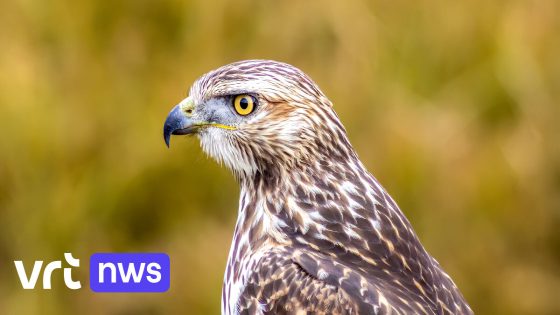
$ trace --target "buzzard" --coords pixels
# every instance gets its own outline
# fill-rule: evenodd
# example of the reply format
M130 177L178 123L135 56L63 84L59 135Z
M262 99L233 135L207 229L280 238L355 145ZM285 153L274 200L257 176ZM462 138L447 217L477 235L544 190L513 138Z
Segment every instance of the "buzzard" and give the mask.
M168 147L171 135L197 134L204 152L231 169L240 186L240 198L237 221L225 273L222 294L222 314L472 314L471 309L452 280L422 245L407 219L387 192L367 170L350 143L345 130L329 100L312 80L300 70L288 64L269 60L248 60L229 64L203 75L191 87L189 96L172 109L164 124L164 139Z

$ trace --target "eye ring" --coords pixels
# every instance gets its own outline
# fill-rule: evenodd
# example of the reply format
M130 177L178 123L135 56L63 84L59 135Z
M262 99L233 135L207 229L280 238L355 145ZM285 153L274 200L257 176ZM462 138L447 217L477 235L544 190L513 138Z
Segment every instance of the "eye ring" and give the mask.
M253 112L256 107L257 103L257 99L251 95L246 94L242 94L234 97L233 101L233 105L235 110L239 115L244 116L248 115Z

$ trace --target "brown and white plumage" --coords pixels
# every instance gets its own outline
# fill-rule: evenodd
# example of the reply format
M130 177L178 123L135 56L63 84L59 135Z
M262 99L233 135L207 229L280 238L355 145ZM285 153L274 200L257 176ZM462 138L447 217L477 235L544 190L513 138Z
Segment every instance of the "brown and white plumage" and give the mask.
M232 170L241 187L241 192L238 217L225 274L222 296L222 314L282 314L286 313L363 314L472 314L471 310L452 280L422 246L407 219L389 195L366 169L352 147L331 103L312 80L301 71L285 63L262 60L250 60L230 64L205 74L193 84L189 97L174 108L165 122L164 134L167 144L171 134L197 133L205 152ZM249 115L238 115L232 105L237 95L249 95L256 103L254 110Z

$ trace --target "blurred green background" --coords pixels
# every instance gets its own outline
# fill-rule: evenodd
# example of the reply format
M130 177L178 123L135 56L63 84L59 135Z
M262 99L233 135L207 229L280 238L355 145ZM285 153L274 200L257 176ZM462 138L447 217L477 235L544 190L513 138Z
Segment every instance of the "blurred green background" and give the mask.
M552 0L524 1L244 1L192 1L170 0L67 1L9 0L0 4L0 314L218 314L222 278L236 216L238 188L230 173L203 155L195 138L175 138L169 151L162 141L162 124L171 107L185 97L191 83L202 73L233 61L258 57L288 62L307 72L331 98L360 157L399 203L429 251L448 270L477 314L560 314L560 2ZM166 294L94 294L89 290L87 264L91 253L107 251L164 251L172 257L172 286ZM82 267L73 272L85 288L74 292L64 287L61 274L54 276L53 290L22 290L12 260L21 259L30 267L34 260L61 260L65 251L81 259Z

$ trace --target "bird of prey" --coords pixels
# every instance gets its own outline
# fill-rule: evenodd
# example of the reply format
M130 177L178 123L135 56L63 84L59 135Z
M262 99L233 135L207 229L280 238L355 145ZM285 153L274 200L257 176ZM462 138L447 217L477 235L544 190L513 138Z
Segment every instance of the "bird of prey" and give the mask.
M345 130L329 100L312 80L300 70L288 64L269 60L248 60L229 64L203 75L191 87L189 96L172 109L164 124L164 139L168 147L171 135L197 134L204 152L230 169L241 187L238 216L225 273L222 294L222 314L472 314L471 309L454 283L435 259L427 253L407 219L387 192L367 170L349 141Z

